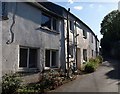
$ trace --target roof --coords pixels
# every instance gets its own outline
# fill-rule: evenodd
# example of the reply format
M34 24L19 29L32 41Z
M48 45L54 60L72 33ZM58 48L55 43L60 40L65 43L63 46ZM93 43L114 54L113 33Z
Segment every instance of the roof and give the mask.
M60 18L64 18L55 12L50 10L39 3L37 2L26 2L29 4L37 8L43 10L41 11L47 12Z
M65 18L67 17L63 17L63 11L68 12L65 8L54 3L50 2L28 2L31 4L37 7L43 9L41 10L46 11L52 14L61 18L67 19ZM70 12L68 13L75 18L75 19L81 23L90 30L90 32L94 35L97 40L98 41L99 41L97 37L93 31L92 31L90 27L86 25L86 24L73 14Z
M64 7L58 5L51 2L39 2L39 3L51 11L61 16L63 16L63 11L68 12ZM70 12L68 13L71 15L78 21L88 28L95 37L97 40L98 41L99 41L97 37L93 31L92 31L90 27L86 25L86 24L73 14Z

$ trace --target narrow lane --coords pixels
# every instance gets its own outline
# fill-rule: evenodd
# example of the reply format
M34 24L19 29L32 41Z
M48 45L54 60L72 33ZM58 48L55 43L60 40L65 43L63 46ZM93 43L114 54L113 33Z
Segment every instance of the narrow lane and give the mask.
M98 68L96 72L89 74L79 75L76 80L73 81L63 85L59 87L55 90L51 91L54 92L117 92L119 91L118 84L120 84L119 80L120 78L120 67L119 67L120 65L118 61L112 60L106 60L108 61L104 61L102 65Z

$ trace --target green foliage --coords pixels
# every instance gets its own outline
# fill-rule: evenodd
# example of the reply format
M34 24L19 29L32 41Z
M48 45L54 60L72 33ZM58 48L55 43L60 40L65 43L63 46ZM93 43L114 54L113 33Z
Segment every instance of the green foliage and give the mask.
M16 91L20 86L21 81L22 82L18 76L17 74L5 74L2 78L2 94L14 94L12 93L16 92Z
M88 62L85 66L85 72L90 73L95 71L95 66L94 62Z
M102 52L107 53L107 55L109 55L111 50L113 47L113 43L118 42L120 39L120 25L119 27L120 23L120 12L117 10L115 10L109 13L109 14L105 16L101 24L101 31L100 31L103 36L103 39L102 37L101 42Z
M54 70L49 71L51 72L45 73L44 73L41 81L42 89L47 89L45 88L53 89L62 84L62 82L64 79L64 77L60 77L60 73Z
M65 77L62 76L63 74L62 70L60 73L60 71L58 72L54 70L49 70L51 71L42 74L42 80L41 78L40 82L27 85L28 86L23 86L18 89L18 92L22 93L23 92L29 93L34 92L43 92L47 90L51 90L54 89L60 85L62 85L64 80L66 80Z
M84 68L85 72L90 73L95 71L99 65L101 62L102 64L103 58L101 56L97 56L94 60L94 58L90 58L89 61L89 63L88 61Z
M102 55L101 57L100 55L95 58L98 60L98 63L102 63L103 61Z

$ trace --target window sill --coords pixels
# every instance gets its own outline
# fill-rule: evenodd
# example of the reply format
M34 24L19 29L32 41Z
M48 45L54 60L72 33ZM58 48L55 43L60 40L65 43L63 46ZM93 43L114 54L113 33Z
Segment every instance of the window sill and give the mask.
M35 68L20 68L19 67L18 72L30 73L35 72L39 72L39 69Z
M45 67L45 70L49 70L53 69L56 70L60 68L57 67Z
M60 34L59 31L52 30L48 28L44 27L41 26L40 29L45 30L58 34Z
M83 36L84 39L87 39L87 37Z
M2 20L7 20L10 19L6 16L2 16Z

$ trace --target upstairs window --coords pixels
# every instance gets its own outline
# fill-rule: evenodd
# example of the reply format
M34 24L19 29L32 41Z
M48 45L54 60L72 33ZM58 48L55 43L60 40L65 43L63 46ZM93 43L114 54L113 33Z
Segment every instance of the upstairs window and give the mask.
M44 28L56 31L58 30L57 28L58 22L57 24L57 19L47 15L43 13L42 12L42 17L41 26Z
M53 20L53 30L57 30L57 21L54 17Z
M91 33L91 41L93 44L93 35Z
M72 30L72 21L70 21L70 30Z
M87 33L84 29L83 32L83 38L87 39Z
M42 14L42 19L41 26L44 27L51 29L51 18L48 16L44 14Z
M2 16L1 14L3 20L7 20L8 18L8 16L7 5L8 7L7 2L2 2L2 14L1 12Z

